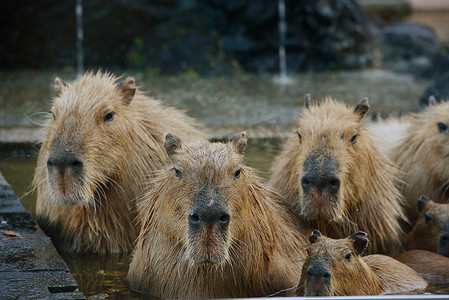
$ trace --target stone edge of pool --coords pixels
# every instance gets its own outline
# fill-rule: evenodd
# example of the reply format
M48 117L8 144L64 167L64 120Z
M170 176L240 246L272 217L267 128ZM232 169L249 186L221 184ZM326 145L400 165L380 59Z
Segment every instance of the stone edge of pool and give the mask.
M67 265L58 253L51 241L40 228L29 212L26 211L1 173L0 174L0 288L0 299L87 299L78 289L78 285L70 273ZM20 237L9 236L4 233L5 229L20 234Z

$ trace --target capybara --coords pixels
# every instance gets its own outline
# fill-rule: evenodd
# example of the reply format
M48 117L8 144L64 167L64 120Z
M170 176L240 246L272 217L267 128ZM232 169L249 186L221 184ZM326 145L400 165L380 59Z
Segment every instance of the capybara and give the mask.
M416 199L422 195L427 195L434 201L440 203L447 203L449 198L449 147L447 146L449 141L449 102L442 102L436 105L434 100L429 100L429 106L425 108L422 112L411 115L409 121L410 124L407 129L405 138L392 150L391 159L397 164L403 175L402 193L406 199L408 208L406 212L411 222L415 222L418 216L418 211L416 207Z
M397 254L400 247L403 243L404 234L400 222L407 222L403 210L403 201L398 188L398 170L387 157L378 150L370 138L370 134L363 122L363 118L370 108L366 98L353 107L347 107L344 103L328 98L319 105L311 105L307 97L302 116L297 120L296 134L285 141L281 152L274 161L270 183L275 189L281 193L297 213L298 217L332 238L342 238L359 230L366 230L372 239L367 253Z
M243 164L242 154L246 146L246 138L244 133L229 143L184 143L175 136L168 134L164 144L172 163L157 175L149 185L149 189L140 202L139 219L142 225L133 255L127 279L131 288L150 293L163 298L219 298L265 296L297 284L305 254L309 229L302 228L293 213L289 211L276 192L265 186L251 168Z
M430 283L437 284L444 284L449 282L449 258L433 252L426 250L412 250L402 253L394 258L407 265L416 271L416 272Z
M129 78L117 83L118 78L111 74L99 72L88 72L70 84L56 77L55 86L57 95L53 100L50 116L43 129L42 143L37 162L34 180L37 192L36 214L39 223L61 249L73 252L125 252L130 250L138 232L138 225L135 221L135 199L142 191L147 178L153 176L154 171L162 167L167 157L164 149L161 145L165 133L169 131L186 138L202 137L200 129L190 117L173 108L165 107L158 101L147 97L135 87L133 78Z
M411 268L388 256L377 254L360 257L369 242L365 232L357 232L344 239L333 239L323 236L320 231L314 230L309 237L311 245L307 247L308 256L304 263L300 280L297 290L297 296L342 296L373 295L404 292L419 289L424 289L427 285L426 281Z
M449 257L449 203L435 203L426 196L421 196L417 201L418 210L420 214L418 219L411 231L409 232L406 243L406 250L421 249L435 252L441 255Z

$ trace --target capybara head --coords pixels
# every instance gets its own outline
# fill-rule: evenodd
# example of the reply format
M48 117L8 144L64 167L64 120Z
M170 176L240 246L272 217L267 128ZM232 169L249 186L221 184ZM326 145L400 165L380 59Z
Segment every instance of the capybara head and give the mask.
M128 119L128 107L136 91L133 78L128 78L118 83L114 75L98 73L96 74L88 73L71 84L67 84L59 78L55 79L55 87L57 94L50 112L50 118L46 127L46 137L42 144L40 158L45 162L39 166L46 168L46 179L51 189L51 198L55 204L82 204L86 206L94 205L94 194L104 194L107 183L114 183L120 171L120 161L126 161L126 157L122 157L127 145L122 137L126 136L128 128L132 125Z
M417 201L418 210L420 215L416 223L408 235L406 247L407 250L420 249L432 251L445 256L449 256L449 203L442 204L433 202L426 196L421 196Z
M167 212L171 217L164 218L168 230L177 235L181 234L180 242L186 249L187 257L193 265L206 263L219 265L229 260L229 254L231 241L240 235L242 229L239 224L246 223L243 219L247 208L245 193L251 192L244 187L248 186L248 173L252 171L247 167L243 167L242 154L246 146L247 141L244 133L228 144L215 143L211 144L204 142L193 146L183 145L180 139L168 133L164 145L173 166L164 176L167 181L163 192L167 197L160 197L167 200Z
M302 271L301 277L297 292L298 295L311 296L341 296L370 294L369 290L373 287L373 281L377 280L372 271L359 255L363 252L366 247L368 240L365 232L357 232L344 239L331 239L323 236L319 230L314 230L309 239L311 244L307 249L308 256L305 261Z
M404 173L403 178L405 183L403 187L403 194L408 199L411 209L412 221L416 220L416 198L420 195L427 195L436 202L441 203L447 203L449 198L449 158L449 102L442 102L435 105L435 100L432 96L429 100L429 106L419 113L413 115L410 119L410 125L407 129L407 134L402 143L393 150L392 158Z
M316 105L310 105L310 96L307 95L303 112L296 125L296 133L285 141L281 152L273 164L270 182L275 189L279 191L296 212L299 218L333 238L342 238L363 228L370 234L371 242L368 251L376 253L393 253L401 243L403 232L399 221L405 219L402 206L403 202L398 186L398 170L385 155L379 151L372 140L363 120L369 109L368 101L364 99L354 106L349 107L342 102L328 98Z
M333 220L342 220L345 216L346 210L352 203L346 203L349 193L356 193L357 185L366 183L360 182L354 185L353 180L361 180L353 178L353 170L357 169L365 158L365 154L371 145L366 136L362 119L369 109L368 101L364 99L351 110L341 103L327 99L319 106L311 105L307 102L303 117L298 121L297 134L296 167L298 192L299 196L298 201L299 212L301 217L308 220L318 220L322 219Z

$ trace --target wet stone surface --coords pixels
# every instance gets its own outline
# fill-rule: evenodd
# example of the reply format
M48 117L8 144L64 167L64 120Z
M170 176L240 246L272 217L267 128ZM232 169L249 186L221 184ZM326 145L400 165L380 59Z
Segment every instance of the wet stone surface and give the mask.
M37 225L31 214L26 211L2 175L0 173L0 299L43 299L85 299L84 295L78 291L78 285L69 272L67 265L57 252L50 240ZM19 237L5 234L5 230L12 231Z

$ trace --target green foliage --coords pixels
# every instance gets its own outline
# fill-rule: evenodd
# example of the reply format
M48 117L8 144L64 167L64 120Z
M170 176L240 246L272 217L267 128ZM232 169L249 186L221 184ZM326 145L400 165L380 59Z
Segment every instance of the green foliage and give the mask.
M200 73L193 69L194 68L189 68L182 74L182 78L183 77L187 79L197 79L201 77Z

